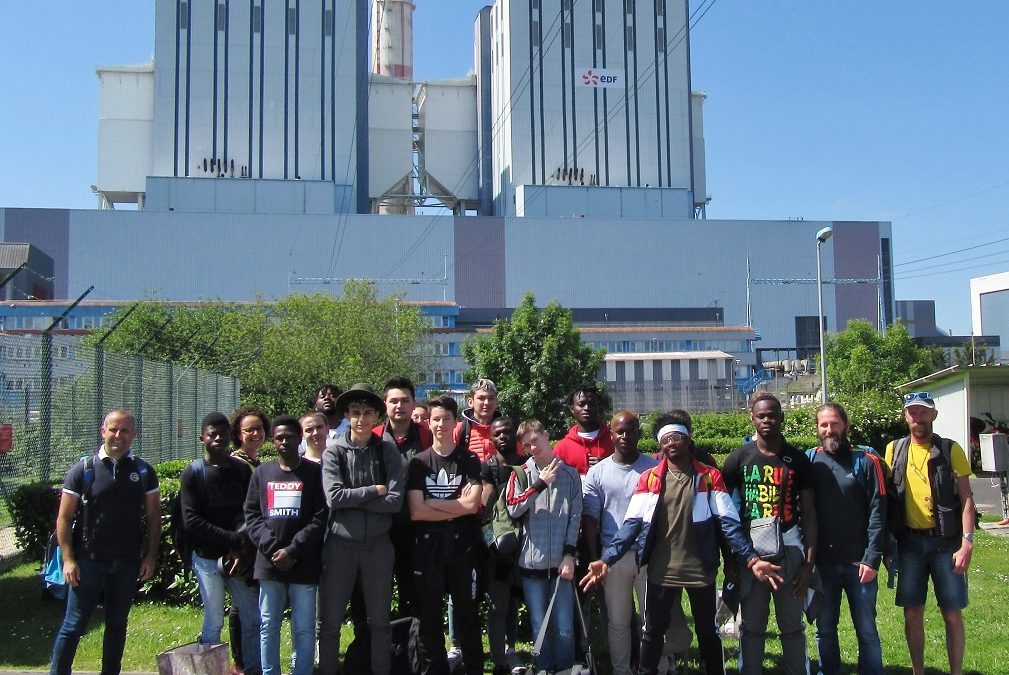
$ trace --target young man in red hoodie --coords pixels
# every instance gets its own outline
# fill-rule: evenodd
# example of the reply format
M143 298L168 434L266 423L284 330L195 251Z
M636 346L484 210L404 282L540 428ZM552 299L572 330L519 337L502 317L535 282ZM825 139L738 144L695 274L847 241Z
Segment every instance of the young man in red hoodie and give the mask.
M570 428L565 437L555 445L554 454L578 472L580 476L584 476L590 467L614 453L613 439L609 427L600 420L600 392L595 384L585 384L577 387L568 394L567 403L576 423Z
M490 425L501 414L498 410L498 391L494 382L482 377L472 384L466 402L468 407L462 412L455 430L455 443L462 444L482 462L486 461L489 456L495 456L497 452L491 438Z

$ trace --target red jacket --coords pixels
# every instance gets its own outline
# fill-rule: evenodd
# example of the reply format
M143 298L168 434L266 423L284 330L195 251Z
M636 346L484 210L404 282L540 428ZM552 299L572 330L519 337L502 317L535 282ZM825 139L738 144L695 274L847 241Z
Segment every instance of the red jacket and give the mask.
M614 453L614 445L610 429L605 424L601 424L596 439L585 439L578 435L578 425L571 427L564 438L559 441L554 448L554 454L577 471L581 475L585 475L589 468L589 456L596 457L598 461L604 459Z
M490 435L490 425L483 424L477 421L471 408L467 408L462 413L454 432L454 439L457 444L462 444L464 435L468 435L466 448L471 452L482 462L487 462L487 458L498 454ZM494 418L500 417L500 412L495 411Z

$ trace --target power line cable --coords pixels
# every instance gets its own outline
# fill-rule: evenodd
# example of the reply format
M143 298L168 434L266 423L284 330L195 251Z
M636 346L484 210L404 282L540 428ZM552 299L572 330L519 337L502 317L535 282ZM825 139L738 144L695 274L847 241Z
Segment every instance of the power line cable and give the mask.
M944 257L982 248L986 248L999 243L1009 241L1009 237L1006 237L976 245L917 259L913 260L894 264L895 268Z
M1001 183L991 186L970 194L955 198L951 200L902 215L892 219L891 222L923 213L969 199L1009 185L1009 180Z
M958 261L958 263L967 263L962 266L936 270L931 269L921 271L921 273L910 274L905 276L896 276L894 281L901 281L942 275L950 273L970 270L978 268L988 267L999 264L1005 265L1004 260L997 260L987 263L981 263L979 264L975 261ZM996 252L982 257L985 258L996 256L1005 256L1009 250Z

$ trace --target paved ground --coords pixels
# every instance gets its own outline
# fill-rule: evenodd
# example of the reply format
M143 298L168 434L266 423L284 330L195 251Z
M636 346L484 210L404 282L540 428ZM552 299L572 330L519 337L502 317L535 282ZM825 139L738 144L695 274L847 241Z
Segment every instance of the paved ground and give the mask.
M971 479L971 485L974 495L976 504L978 508L982 513L1002 518L1002 499L996 478L994 487L991 479L987 477L976 477Z

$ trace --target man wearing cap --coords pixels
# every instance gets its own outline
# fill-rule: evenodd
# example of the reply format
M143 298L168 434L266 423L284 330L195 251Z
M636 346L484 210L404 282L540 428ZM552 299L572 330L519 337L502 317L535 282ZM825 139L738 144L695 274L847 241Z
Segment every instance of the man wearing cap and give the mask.
M966 574L972 556L975 519L975 505L970 485L971 467L960 444L933 434L933 423L939 413L929 392L912 392L904 395L904 416L911 434L888 444L884 458L891 469L888 490L890 494L888 523L898 542L899 570L895 604L904 608L905 634L915 675L924 674L924 610L928 579L932 579L934 590L945 624L949 671L953 675L961 674L965 642L962 611L968 604Z
M324 545L321 589L320 671L325 675L339 673L340 632L347 606L356 582L360 584L371 636L371 671L376 675L388 675L391 667L391 635L389 616L392 594L394 551L388 534L394 515L401 510L404 466L402 457L393 440L374 433L373 429L386 403L367 384L357 384L340 395L336 402L336 413L348 419L350 429L323 453L323 486L330 511L328 534Z

